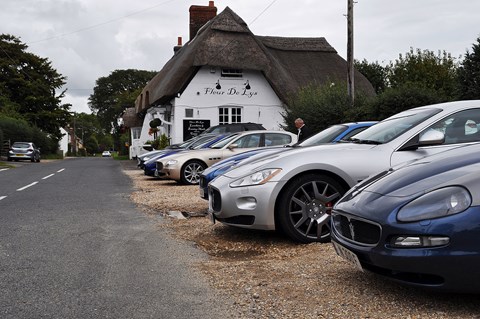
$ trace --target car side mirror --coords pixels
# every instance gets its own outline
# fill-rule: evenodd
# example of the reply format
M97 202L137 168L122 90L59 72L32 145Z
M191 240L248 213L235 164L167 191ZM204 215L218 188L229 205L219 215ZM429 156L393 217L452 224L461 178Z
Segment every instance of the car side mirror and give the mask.
M439 145L444 143L445 139L445 134L437 130L429 130L423 134L419 137L418 145L420 146L431 145Z
M237 148L238 148L238 144L232 143L234 144L230 144L228 147L229 151L230 150Z

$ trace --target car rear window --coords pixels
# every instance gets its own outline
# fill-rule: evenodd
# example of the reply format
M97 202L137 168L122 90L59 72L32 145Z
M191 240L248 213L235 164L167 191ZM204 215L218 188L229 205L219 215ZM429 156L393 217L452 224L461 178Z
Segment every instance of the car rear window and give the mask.
M12 147L17 148L28 148L31 146L27 143L14 143Z

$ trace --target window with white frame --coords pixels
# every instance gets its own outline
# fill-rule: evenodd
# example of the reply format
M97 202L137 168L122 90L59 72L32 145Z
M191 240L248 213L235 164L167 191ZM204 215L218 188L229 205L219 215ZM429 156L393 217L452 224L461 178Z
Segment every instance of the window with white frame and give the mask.
M132 138L133 139L140 139L141 133L141 128L137 127L133 127L135 128L131 128Z
M240 123L242 122L242 107L220 107L219 110L219 124L223 124Z

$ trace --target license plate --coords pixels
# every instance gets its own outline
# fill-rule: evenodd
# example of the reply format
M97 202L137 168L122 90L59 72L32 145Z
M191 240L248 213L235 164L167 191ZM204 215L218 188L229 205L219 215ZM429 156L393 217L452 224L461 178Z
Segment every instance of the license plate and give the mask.
M332 241L335 250L338 255L343 258L350 262L358 269L362 271L363 271L363 269L356 254L344 247Z

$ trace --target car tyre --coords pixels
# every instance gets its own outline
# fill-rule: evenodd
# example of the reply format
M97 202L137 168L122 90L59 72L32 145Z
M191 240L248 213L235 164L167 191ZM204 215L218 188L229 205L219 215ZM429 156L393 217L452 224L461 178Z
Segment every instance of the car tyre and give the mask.
M193 185L199 184L200 177L201 173L205 170L207 166L202 162L197 160L193 160L186 163L185 163L181 170L181 182L182 184Z
M279 196L277 221L282 231L293 240L304 243L319 242L330 242L330 219L331 211L335 203L344 195L346 191L339 183L329 176L318 174L308 174L297 178L287 185L284 192Z

